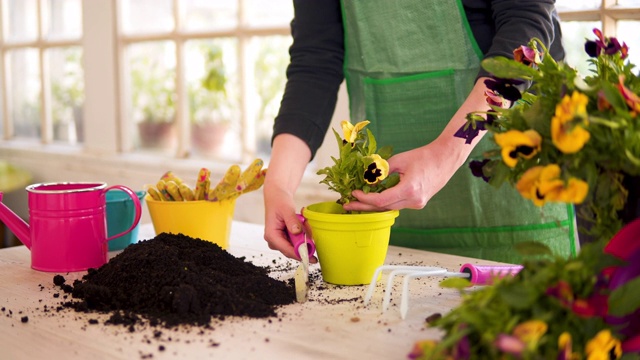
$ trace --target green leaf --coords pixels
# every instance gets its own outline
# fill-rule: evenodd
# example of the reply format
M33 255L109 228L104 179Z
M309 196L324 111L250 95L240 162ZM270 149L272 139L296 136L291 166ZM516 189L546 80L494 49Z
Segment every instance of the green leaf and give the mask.
M616 316L625 316L634 312L638 309L640 309L640 277L636 277L623 285L615 289L611 294L609 300L609 314Z
M553 255L553 254L549 247L544 244L540 242L530 241L526 241L515 244L515 249L519 254L526 255Z
M498 78L509 79L526 79L530 80L540 75L536 69L514 61L505 57L498 56L489 58L483 60L481 65L486 70Z
M471 286L471 282L468 280L469 279L452 277L453 278L448 278L440 282L440 286L444 288L452 288L461 290L467 288Z
M379 149L378 150L378 155L382 158L386 160L388 160L391 156L393 153L393 147L391 146L384 146Z
M616 109L620 111L627 111L627 106L625 101L623 97L617 87L610 83L603 81L601 84L606 100Z
M503 286L498 293L505 303L515 309L526 309L536 302L538 298L538 290L531 286L526 286L521 283L513 283L508 286Z

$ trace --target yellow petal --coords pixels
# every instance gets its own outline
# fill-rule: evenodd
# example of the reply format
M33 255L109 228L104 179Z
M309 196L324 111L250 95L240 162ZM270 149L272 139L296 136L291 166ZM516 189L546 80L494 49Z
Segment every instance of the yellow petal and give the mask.
M505 164L510 167L515 167L519 158L529 159L536 155L540 150L542 139L540 135L534 130L527 130L523 132L516 130L510 130L503 133L495 134L494 138L496 142L501 148L501 154ZM525 148L529 152L524 152Z
M353 132L354 127L349 121L345 120L341 121L341 126L343 131L344 139L349 142L353 142L351 139Z

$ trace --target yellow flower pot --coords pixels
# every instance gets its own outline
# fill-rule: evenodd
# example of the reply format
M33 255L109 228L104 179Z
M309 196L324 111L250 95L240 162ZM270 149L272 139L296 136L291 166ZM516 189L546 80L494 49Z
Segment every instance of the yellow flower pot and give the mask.
M210 241L217 244L223 249L229 248L229 239L235 206L235 199L219 201L218 202L201 200L197 201L158 201L153 199L147 195L145 199L154 228L156 235L163 232L177 234L182 234L194 238Z
M323 202L310 205L303 210L303 215L306 219L311 229L313 239L315 243L321 269L323 280L328 283L339 285L362 285L369 284L376 269L384 264L389 244L390 230L400 212L393 211L353 214L346 214L340 205L334 202Z

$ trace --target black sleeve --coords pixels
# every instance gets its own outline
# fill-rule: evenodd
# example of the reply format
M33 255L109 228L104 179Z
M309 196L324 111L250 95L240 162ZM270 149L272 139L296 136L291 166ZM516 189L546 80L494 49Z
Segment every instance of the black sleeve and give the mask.
M513 58L513 50L522 45L526 45L534 37L540 39L550 51L552 56L557 60L563 60L565 55L561 42L562 38L559 19L555 7L555 0L463 0L468 19L476 40L484 54L484 58L499 56ZM478 76L488 76L487 71L481 70Z
M273 137L283 133L293 134L307 143L314 157L324 138L330 124L337 100L338 89L344 77L343 71L344 43L340 0L294 0L294 18L291 24L293 42L290 48L290 63L287 69L287 80L279 112L275 120L273 131Z

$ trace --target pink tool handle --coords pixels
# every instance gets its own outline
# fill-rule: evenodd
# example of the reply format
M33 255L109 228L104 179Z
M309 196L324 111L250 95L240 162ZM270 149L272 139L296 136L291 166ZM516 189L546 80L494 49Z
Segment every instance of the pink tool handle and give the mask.
M294 247L295 252L297 256L300 256L298 248L305 243L305 234L306 233L302 232L298 234L293 234L289 231L288 233L289 238ZM311 238L307 238L306 241L308 252L309 259L311 258L315 252L315 244ZM301 214L297 214L300 221L304 223L305 219Z
M475 265L467 263L461 267L460 272L469 274L471 283L475 285L490 285L495 277L502 278L508 275L514 276L524 267L520 265Z

